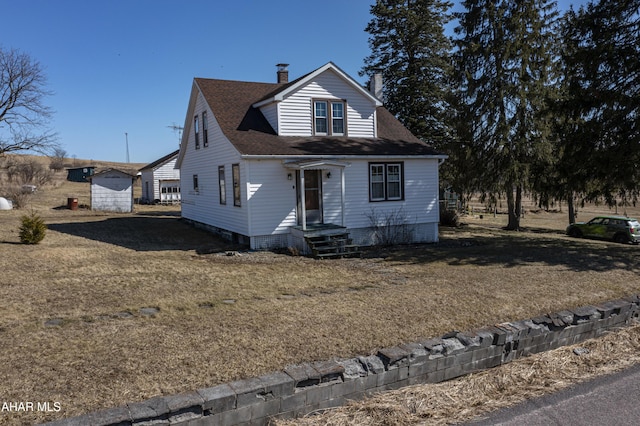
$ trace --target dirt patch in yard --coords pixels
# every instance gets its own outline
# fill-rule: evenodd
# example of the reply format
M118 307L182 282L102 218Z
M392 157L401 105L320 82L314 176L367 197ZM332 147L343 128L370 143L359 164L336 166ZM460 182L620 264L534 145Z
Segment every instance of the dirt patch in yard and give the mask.
M322 261L280 253L244 251L180 221L176 207L139 206L134 214L105 215L83 210L54 209L62 195L39 193L32 206L50 227L43 243L33 246L18 244L19 211L0 213L0 270L4 271L0 289L1 389L4 401L48 401L61 403L59 412L0 413L1 424L37 423L149 398L161 394L173 394L283 369L288 364L372 354L384 347L486 325L599 302L639 292L637 247L606 242L569 239L555 229L534 225L527 215L525 225L551 231L508 233L484 219L464 220L469 224L459 229L442 229L440 244L365 251L363 258Z

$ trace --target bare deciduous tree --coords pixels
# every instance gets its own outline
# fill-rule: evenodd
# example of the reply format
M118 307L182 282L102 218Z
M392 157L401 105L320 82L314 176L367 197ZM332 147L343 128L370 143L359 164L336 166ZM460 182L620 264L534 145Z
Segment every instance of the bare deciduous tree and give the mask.
M41 163L34 159L25 158L7 162L6 173L9 181L14 183L21 187L23 185L30 185L30 184L39 186L44 185L50 182L52 178L52 172L44 167Z
M50 160L50 169L51 169L57 172L64 169L66 156L67 156L67 152L62 148L58 147L53 150L53 155Z
M55 134L46 129L47 125L52 113L51 109L44 104L44 98L51 94L45 89L46 79L44 73L39 63L26 54L13 49L6 50L0 47L0 156L6 153L20 151L30 151L44 153L50 152L58 146Z

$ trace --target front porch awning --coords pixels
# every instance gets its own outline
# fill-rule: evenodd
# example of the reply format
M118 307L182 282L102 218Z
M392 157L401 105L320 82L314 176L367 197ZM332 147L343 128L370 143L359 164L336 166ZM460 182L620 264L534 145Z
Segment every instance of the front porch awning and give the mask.
M301 171L308 170L324 170L334 168L338 168L340 172L340 185L341 189L340 193L341 203L341 226L345 226L345 178L344 169L350 165L350 163L335 160L325 159L301 159L303 160L284 161L283 166L288 169ZM305 180L304 173L300 173L299 183L297 191L297 195L300 200L301 220L302 230L307 230L306 216L305 187Z
M285 161L283 166L288 169L299 170L322 170L332 168L343 168L350 166L350 163L335 160L319 159L303 159L305 160Z

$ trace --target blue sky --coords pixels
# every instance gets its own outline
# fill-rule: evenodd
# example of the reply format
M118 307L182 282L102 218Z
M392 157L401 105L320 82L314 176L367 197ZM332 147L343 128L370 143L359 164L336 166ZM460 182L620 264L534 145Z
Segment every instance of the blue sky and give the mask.
M367 34L364 30L371 17L368 12L375 0L239 0L229 1L207 0L113 0L103 1L73 0L0 0L2 15L0 45L5 49L16 48L41 63L48 80L47 89L55 93L45 101L55 112L51 125L68 155L81 159L125 162L127 158L127 138L130 162L149 163L178 148L178 136L169 126L183 125L193 77L199 77L275 83L277 63L289 63L289 77L294 79L331 61L357 80L365 82L358 74L369 51ZM581 1L559 0L560 7Z

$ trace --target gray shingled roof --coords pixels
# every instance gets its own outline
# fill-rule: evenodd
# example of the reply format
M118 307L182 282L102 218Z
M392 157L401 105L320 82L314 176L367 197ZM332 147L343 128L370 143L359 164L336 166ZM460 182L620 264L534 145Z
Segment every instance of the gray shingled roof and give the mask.
M359 138L322 136L304 137L278 136L259 109L252 107L253 104L274 94L288 87L291 83L286 84L245 82L213 79L196 78L195 81L217 120L223 132L239 152L244 155L272 155L276 156L301 155L443 155L416 137L407 129L384 107L377 107L378 138Z

